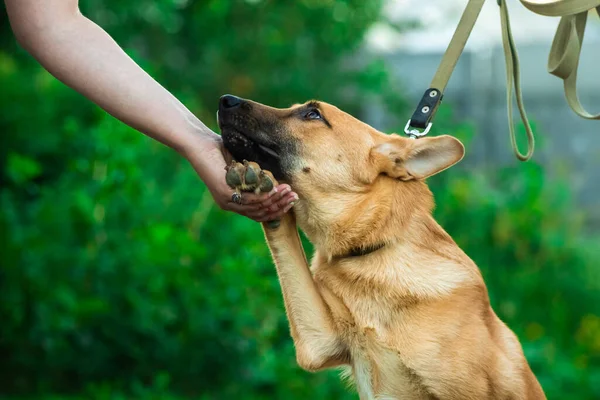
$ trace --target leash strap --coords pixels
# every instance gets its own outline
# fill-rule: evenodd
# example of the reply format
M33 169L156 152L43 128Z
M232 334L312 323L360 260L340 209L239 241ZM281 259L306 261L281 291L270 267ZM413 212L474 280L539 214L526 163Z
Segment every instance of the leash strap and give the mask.
M520 68L518 54L512 34L506 0L498 0L500 10L503 45L505 57L507 80L507 109L509 128L509 132L512 148L517 158L521 161L527 161L532 157L535 145L535 141L533 132L525 111L522 96L520 76ZM523 155L518 148L513 120L513 86L518 109L525 128L527 139L527 152Z
M598 7L598 0L542 0L544 1L536 0L520 0L523 5L531 11L537 14L554 17L560 17L568 15L577 14L591 10Z
M404 130L407 135L413 138L421 137L427 134L432 126L431 122L442 100L445 89L465 46L479 15L485 0L469 0L469 1L456 30L429 87L425 92L411 118L408 122ZM505 0L497 0L500 8L504 52L506 61L507 81L507 95L509 130L512 146L518 160L525 161L531 158L534 148L534 136L524 108L521 90L520 69L517 50L513 39ZM518 108L526 131L528 142L528 151L524 155L518 150L513 123L512 105L513 85Z
M548 61L548 72L562 79L567 102L574 112L585 119L600 120L600 114L590 114L581 104L577 92L577 73L585 29L588 17L588 8L583 11L576 14L566 15L561 18L558 28L553 41ZM596 11L600 16L600 7L596 7Z
M431 83L430 88L426 90L405 129L405 133L414 138L426 135L431 127L431 122L442 100L444 91L459 59L463 51L467 41L479 15L485 0L469 0L460 20L457 28L440 63Z

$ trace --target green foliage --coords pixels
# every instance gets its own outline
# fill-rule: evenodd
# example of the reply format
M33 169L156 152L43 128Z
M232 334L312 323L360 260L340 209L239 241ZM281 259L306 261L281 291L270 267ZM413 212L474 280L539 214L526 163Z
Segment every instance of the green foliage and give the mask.
M305 374L296 365L278 284L260 228L254 222L220 211L191 168L176 154L119 123L51 77L15 45L4 16L0 15L0 37L0 133L0 397L30 399L235 399L356 398L333 373ZM276 1L92 0L82 3L83 12L108 30L151 74L172 91L204 121L213 126L218 96L229 92L281 107L314 97L329 101L359 116L366 99L379 98L396 114L403 103L380 60L353 58L367 28L379 18L381 1L331 0ZM598 255L584 239L580 216L563 186L547 179L541 167L531 163L500 171L471 171L458 167L430 180L438 202L437 218L482 269L497 313L519 334L527 355L550 398L600 398L600 336ZM450 125L442 113L436 125L467 140L471 130Z

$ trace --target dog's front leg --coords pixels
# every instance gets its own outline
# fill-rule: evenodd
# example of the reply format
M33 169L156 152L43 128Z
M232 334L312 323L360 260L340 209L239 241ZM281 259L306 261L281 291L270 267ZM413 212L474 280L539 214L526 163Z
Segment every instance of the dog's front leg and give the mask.
M292 336L295 343L297 362L303 369L313 371L342 364L349 362L348 353L334 326L330 310L325 302L314 281L300 240L293 212L290 211L283 217L279 226L275 228L271 228L263 222L263 228L276 268L283 294L284 302Z

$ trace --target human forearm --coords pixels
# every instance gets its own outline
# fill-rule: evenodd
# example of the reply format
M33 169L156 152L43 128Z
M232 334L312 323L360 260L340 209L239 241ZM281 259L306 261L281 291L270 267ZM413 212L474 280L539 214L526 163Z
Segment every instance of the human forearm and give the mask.
M94 23L79 13L76 8L59 14L60 23L51 23L44 20L55 16L37 15L27 21L14 23L14 19L18 17L18 5L10 7L10 1L6 1L16 36L21 44L53 75L97 104L112 115L145 134L183 153L189 148L212 150L220 138L209 129L172 95L137 65L117 44L109 35ZM203 142L200 147L198 141Z
M235 203L232 196L233 190L226 185L224 177L226 161L220 137L209 129L172 95L137 65L104 30L80 14L77 0L4 0L12 28L18 41L28 51L54 76L86 97L120 120L147 135L175 149L188 159L221 208L233 211L258 221L266 221L279 218L283 212L287 211L297 196L287 185L280 185L278 195L270 194L265 200L254 195L247 195L243 205Z

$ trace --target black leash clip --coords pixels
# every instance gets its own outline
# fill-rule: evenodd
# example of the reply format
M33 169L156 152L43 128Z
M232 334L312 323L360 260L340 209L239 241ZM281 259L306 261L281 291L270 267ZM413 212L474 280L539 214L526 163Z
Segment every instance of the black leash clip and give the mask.
M426 90L412 116L408 121L405 127L404 131L410 138L415 139L427 135L432 127L432 123L431 121L441 101L443 96L440 90L431 87L430 89Z

